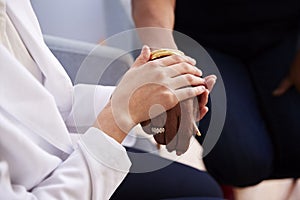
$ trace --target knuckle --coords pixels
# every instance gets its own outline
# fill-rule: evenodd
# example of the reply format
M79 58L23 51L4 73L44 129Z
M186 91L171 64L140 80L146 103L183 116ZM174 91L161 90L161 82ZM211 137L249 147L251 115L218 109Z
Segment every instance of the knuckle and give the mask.
M162 94L162 97L165 101L168 106L167 107L173 106L173 105L177 104L177 99L175 95L171 92L171 91L167 90Z
M153 68L159 66L160 64L158 60L152 60L154 61L149 61L148 64L149 67Z
M191 97L195 95L195 93L194 89L190 87L189 89L188 87L186 93L188 97Z
M167 75L165 71L158 71L157 75L155 76L159 79L158 80L162 81L166 79Z
M189 74L184 75L186 76L186 78L187 82L191 84L192 83L194 79L193 75Z
M182 65L182 69L186 72L189 71L190 67L190 65L188 63L184 62L180 65Z
M173 59L178 62L183 62L184 60L182 56L176 55L172 55Z

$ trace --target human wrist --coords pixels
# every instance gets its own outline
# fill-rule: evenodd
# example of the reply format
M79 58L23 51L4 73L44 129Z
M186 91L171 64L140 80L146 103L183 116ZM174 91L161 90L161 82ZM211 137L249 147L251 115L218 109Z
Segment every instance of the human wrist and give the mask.
M105 106L105 107L99 114L93 126L99 129L120 143L123 141L126 136L128 132L120 128L114 117L112 110L112 108L110 104L109 104Z
M173 31L172 29L156 27L157 26L153 26L149 27L150 26L146 27L143 27L138 29L138 32L141 40L143 44L147 45L153 50L163 48L177 49L178 48L174 38L173 35Z

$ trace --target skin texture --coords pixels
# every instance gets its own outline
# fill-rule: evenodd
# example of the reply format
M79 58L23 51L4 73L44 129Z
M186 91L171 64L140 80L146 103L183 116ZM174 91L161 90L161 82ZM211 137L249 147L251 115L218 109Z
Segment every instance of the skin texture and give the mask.
M201 84L206 88L204 92L199 96L193 99L189 99L179 103L173 108L160 115L145 122L142 122L142 125L145 132L149 134L153 134L151 130L152 127L163 127L165 131L162 133L153 135L154 139L158 144L165 145L168 151L176 151L176 155L181 155L187 151L189 146L191 137L197 133L201 134L199 131L195 122L201 120L205 115L209 111L206 105L208 101L209 90L207 88L207 82L211 90L215 82L216 78L215 76L209 76L204 78L204 80ZM170 52L169 56L174 53Z
M152 134L151 128L156 127L164 128L165 131L163 133L155 134L153 136L155 140L158 144L165 145L169 151L176 151L177 155L180 155L186 152L189 146L191 137L196 133L200 133L195 122L201 120L208 111L206 105L208 101L208 97L209 91L207 85L211 91L217 77L214 76L208 76L203 79L203 82L199 83L195 83L191 82L192 87L198 84L205 86L205 91L198 97L193 99L189 99L179 103L171 109L161 114L156 117L151 117L151 120L144 121L141 124L145 132L152 135ZM181 51L168 50L164 49L151 52L150 61L158 59L161 59L166 56L176 55L184 55ZM144 63L149 62L145 58Z
M201 76L201 71L194 66L195 60L187 56L180 56L176 55L168 57L155 61L147 62L150 57L150 49L148 46L144 46L140 55L136 60L131 69L125 74L112 95L110 101L98 116L94 126L100 129L112 137L119 142L122 142L128 132L136 125L141 122L149 119L149 111L153 105L162 105L166 111L176 106L181 101L195 97L205 92L206 88L202 85L205 80ZM158 110L153 116L157 116L163 112L163 110ZM190 85L196 85L193 87Z
M177 46L174 40L172 35L172 31L174 26L174 18L175 0L155 0L151 1L145 0L132 0L132 14L136 27L140 28L143 27L158 27L164 29L156 29L148 30L150 29L144 30L138 30L140 37L144 44L148 45L153 49L166 48L177 49Z

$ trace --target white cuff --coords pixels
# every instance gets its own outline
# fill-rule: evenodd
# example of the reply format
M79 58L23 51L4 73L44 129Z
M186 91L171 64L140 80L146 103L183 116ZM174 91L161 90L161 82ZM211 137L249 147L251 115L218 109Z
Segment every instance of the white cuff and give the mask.
M131 165L131 163L124 147L112 138L100 130L96 128L93 127L88 129L86 133L79 137L82 139L80 139L81 143L85 146L88 153L92 155L97 161L106 166L113 169L118 170L116 171L128 172Z

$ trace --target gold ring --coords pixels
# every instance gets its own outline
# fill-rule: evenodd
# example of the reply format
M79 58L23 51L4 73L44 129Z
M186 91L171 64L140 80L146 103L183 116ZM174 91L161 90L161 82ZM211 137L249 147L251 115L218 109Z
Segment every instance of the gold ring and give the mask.
M183 56L185 54L181 51L176 49L157 49L159 50L155 50L151 52L150 60L154 60L160 58L172 55L179 55Z

